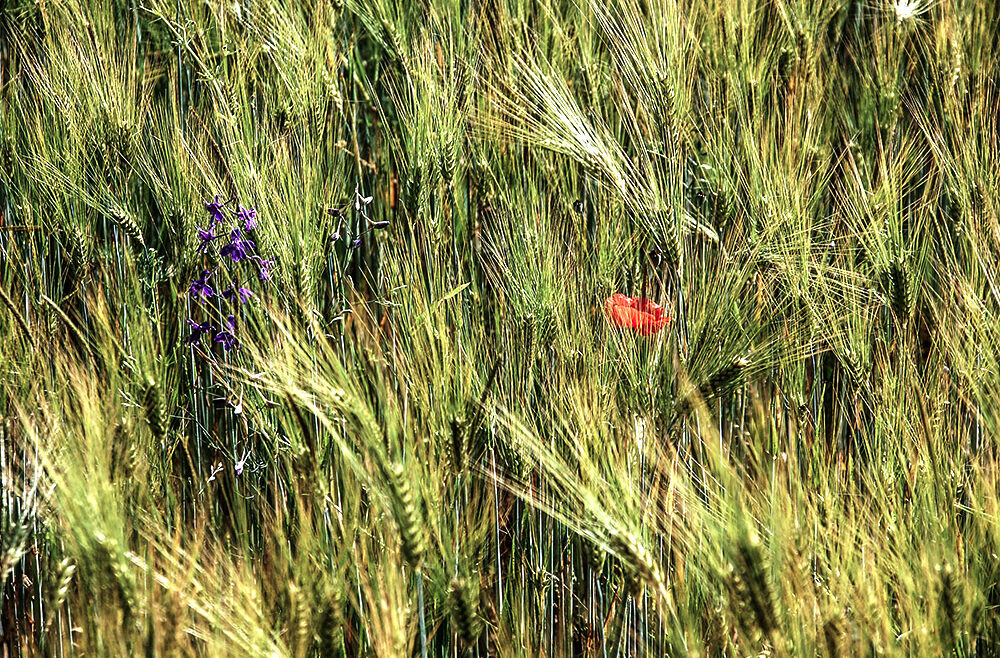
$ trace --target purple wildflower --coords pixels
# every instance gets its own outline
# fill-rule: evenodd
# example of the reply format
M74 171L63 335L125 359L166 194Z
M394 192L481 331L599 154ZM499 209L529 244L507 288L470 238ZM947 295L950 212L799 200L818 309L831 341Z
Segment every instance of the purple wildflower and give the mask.
M198 236L202 242L197 249L197 253L204 253L210 243L219 237L221 237L213 233L211 224L207 230L198 227Z
M196 298L201 297L201 301L206 301L214 295L214 290L207 282L213 273L209 270L202 271L201 277L192 282L189 288L189 293Z
M239 347L238 339L228 330L221 330L216 333L214 338L215 342L221 343L223 345L223 349L228 352Z
M193 345L199 342L203 334L212 332L214 330L214 326L207 322L203 323L198 323L188 318L187 322L191 329L191 334L184 340L185 344Z
M363 238L359 237L352 242L352 248L359 248L362 244L362 239Z
M225 351L230 351L239 347L238 341L233 332L235 329L235 318L233 315L229 315L227 321L228 331L226 328L215 333L214 337L214 341L222 344Z
M271 280L271 270L273 269L275 260L271 259L259 259L260 268L259 273L259 280L263 281L267 280L267 281Z
M209 213L211 218L209 228L210 229L216 225L224 222L224 216L221 209L226 204L220 204L219 201L221 195L216 195L213 202L204 202L204 206Z
M230 286L225 289L221 293L224 298L230 301L235 300L238 296L240 303L246 303L253 294L252 290L242 287L238 287Z
M240 234L240 228L235 228L231 234L231 242L225 246L220 251L220 255L224 257L229 256L235 262L239 262L251 258L255 245L252 241L243 239Z
M249 233L257 227L257 221L256 217L257 213L256 207L249 208L249 210L242 206L241 205L236 217L243 221L244 230Z

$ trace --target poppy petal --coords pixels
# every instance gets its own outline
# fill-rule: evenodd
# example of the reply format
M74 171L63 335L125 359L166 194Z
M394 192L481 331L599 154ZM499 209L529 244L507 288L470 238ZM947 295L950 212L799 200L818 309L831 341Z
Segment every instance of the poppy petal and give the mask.
M658 332L670 322L672 318L663 316L663 306L644 298L631 298L616 292L605 301L605 315L616 327L634 329L641 335L648 336Z

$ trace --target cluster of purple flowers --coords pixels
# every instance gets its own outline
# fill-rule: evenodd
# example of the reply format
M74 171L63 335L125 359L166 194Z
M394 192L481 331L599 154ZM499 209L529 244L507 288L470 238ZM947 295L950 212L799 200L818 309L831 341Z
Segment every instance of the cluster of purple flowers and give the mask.
M260 281L269 281L274 264L274 259L265 259L256 254L256 243L252 238L258 223L256 206L249 209L238 205L238 210L225 210L235 198L220 204L220 195L216 195L213 201L204 204L209 216L208 228L197 228L197 237L201 240L196 253L207 254L212 243L228 234L229 240L219 251L221 262L216 268L203 270L200 276L190 284L188 291L192 299L205 304L216 298L245 305L255 294L242 284L237 267L245 269L250 266ZM221 328L210 322L198 322L192 319L187 320L191 332L184 342L189 345L200 344L203 335L208 335L212 341L221 344L225 351L230 351L239 347L239 342L235 335L236 316L229 313ZM210 281L217 274L229 278L226 287L218 290ZM227 219L227 212L232 216Z

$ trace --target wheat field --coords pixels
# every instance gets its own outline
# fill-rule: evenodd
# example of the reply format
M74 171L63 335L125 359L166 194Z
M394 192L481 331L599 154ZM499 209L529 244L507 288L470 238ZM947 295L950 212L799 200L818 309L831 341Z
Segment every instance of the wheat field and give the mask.
M1000 276L1000 6L987 0L10 0L0 4L0 656L754 657L758 656L1000 656Z

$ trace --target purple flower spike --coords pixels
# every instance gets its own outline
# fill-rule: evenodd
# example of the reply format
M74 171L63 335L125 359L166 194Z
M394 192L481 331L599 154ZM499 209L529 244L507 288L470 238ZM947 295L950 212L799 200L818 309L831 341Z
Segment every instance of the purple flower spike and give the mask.
M242 287L229 286L221 293L224 298L230 301L234 301L237 297L241 303L246 303L253 294L252 290Z
M221 209L226 204L220 204L219 201L221 195L216 195L213 202L204 202L204 206L209 213L211 218L209 228L210 229L216 225L224 222L224 216Z
M256 217L257 213L256 207L249 208L249 210L242 206L240 206L237 216L243 223L244 230L249 233L253 231L257 226L257 221Z
M235 328L235 316L231 314L227 316L227 322L228 330L222 330L217 332L214 337L215 342L221 343L225 351L230 351L239 347L239 343L234 334Z
M197 253L204 253L210 243L219 237L212 232L212 228L211 224L207 230L198 227L198 236L201 241L201 243L197 249Z
M206 301L214 295L214 290L207 282L213 273L210 270L202 271L201 277L192 282L189 288L189 294L196 298L201 298L201 301Z
M352 242L352 248L359 248L362 244L362 239L359 237Z
M221 330L216 333L214 337L214 341L222 344L224 350L228 352L239 347L238 341L231 331L225 330Z
M241 237L239 228L235 228L231 234L231 242L225 246L220 251L220 255L224 257L229 256L235 262L239 262L251 258L255 245L252 241L246 240Z
M267 281L271 280L271 271L274 266L274 259L259 259L260 266L259 275L259 280L263 281Z
M188 318L187 322L191 329L191 334L184 340L185 344L193 345L199 342L203 334L212 332L214 330L214 326L207 322L205 323L198 323Z

